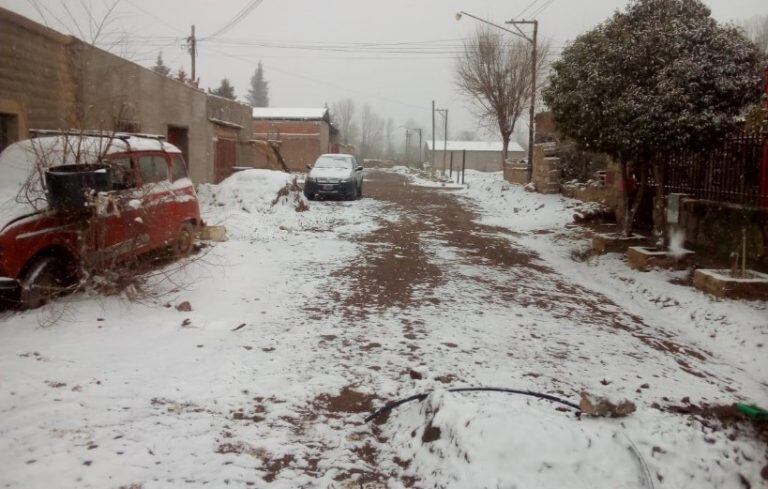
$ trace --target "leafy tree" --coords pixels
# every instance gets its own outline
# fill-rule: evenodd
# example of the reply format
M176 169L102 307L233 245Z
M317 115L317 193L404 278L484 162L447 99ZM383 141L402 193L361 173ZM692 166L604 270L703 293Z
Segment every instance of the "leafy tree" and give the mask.
M229 79L225 78L222 79L220 84L217 88L212 90L210 88L208 93L233 100L237 99L234 92L234 87L230 83Z
M544 97L553 112L560 132L573 140L584 150L607 153L620 163L623 180L628 181L630 163L640 183L633 204L625 191L625 234L631 234L636 213L644 193L649 172L653 170L661 198L664 183L663 161L667 154L687 149L701 149L734 127L736 118L745 106L759 97L760 79L757 75L758 51L735 27L719 25L710 15L710 10L699 0L637 0L592 30L580 36L564 50L561 59L555 62ZM663 199L658 197L655 218L658 231L663 229Z
M162 56L162 52L159 52L156 60L156 64L151 68L154 72L158 73L164 76L169 76L172 70L164 64Z
M269 107L269 82L265 81L263 67L261 61L259 61L257 68L250 81L251 87L248 92L247 99L251 106L256 107Z

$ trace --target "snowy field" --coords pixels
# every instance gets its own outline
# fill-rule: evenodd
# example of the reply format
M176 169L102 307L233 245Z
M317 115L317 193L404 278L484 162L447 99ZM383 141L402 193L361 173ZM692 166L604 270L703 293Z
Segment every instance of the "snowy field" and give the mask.
M500 175L467 171L467 187L441 192L402 168L366 177L365 198L355 202L306 202L297 190L277 198L290 177L261 169L239 173L219 185L202 185L199 191L205 221L227 226L229 238L169 277L160 274L141 301L77 294L37 311L0 315L0 488L318 487L598 488L723 488L760 487L767 448L749 429L730 429L666 409L684 404L748 402L768 406L768 311L766 304L716 300L671 281L682 278L680 272L632 272L618 255L572 258L585 244L584 229L571 225L573 212L583 204L562 197L533 194L503 182ZM580 391L635 401L637 412L620 419L578 417L573 409L533 398L496 393L457 394L446 389L472 386L506 387L544 392L578 403ZM363 423L365 415L389 401L431 391L426 400L407 403L373 423ZM174 308L188 300L191 312Z

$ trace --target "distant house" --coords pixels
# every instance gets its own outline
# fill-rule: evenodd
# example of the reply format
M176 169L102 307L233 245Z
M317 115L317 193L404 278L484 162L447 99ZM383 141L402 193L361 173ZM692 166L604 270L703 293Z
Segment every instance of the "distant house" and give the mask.
M267 107L263 108L254 108L252 112L253 122L253 139L258 140L279 141L280 152L289 170L294 171L301 171L305 169L306 165L314 163L318 156L327 153L345 152L350 148L344 147L337 142L338 130L331 124L329 110L323 107L317 108L282 108ZM264 154L258 154L255 158L255 167L262 168L269 168L269 162Z
M466 153L465 168L487 172L502 171L503 142L467 141L447 141L447 150L445 141L435 141L434 161L436 169L449 168L452 160L454 169L460 169L462 164L462 157ZM507 161L516 162L526 158L526 152L520 145L514 142L510 142L508 148ZM425 145L425 161L432 162L432 141L428 140Z

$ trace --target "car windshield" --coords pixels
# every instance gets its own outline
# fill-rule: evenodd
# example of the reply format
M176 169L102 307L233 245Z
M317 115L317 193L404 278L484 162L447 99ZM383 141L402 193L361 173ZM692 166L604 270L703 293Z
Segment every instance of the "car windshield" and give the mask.
M353 165L350 157L346 156L321 156L316 162L314 166L316 168L338 168L351 169Z

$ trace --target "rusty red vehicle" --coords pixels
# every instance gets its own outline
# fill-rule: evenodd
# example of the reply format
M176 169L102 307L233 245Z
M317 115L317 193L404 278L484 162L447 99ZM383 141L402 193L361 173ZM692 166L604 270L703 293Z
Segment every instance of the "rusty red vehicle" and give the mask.
M77 285L84 274L102 267L110 267L162 248L172 248L178 254L187 254L193 249L195 234L201 222L198 200L181 151L161 138L128 134L86 135L57 134L40 136L13 144L0 154L0 290L4 296L26 308L40 307L57 293ZM69 167L92 169L94 164L96 173L109 173L108 188L84 189L85 204L80 208L64 209L53 204L49 179Z

